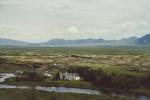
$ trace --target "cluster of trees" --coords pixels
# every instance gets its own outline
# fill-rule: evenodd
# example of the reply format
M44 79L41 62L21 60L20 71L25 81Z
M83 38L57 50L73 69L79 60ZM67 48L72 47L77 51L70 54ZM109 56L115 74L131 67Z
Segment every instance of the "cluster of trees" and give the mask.
M95 70L91 68L87 67L79 67L75 68L69 69L70 72L78 72L82 78L86 81L92 82L95 85L99 87L116 88L121 89L138 88L142 86L147 87L145 88L150 88L150 74L147 76L140 76L138 77L133 75L123 74L109 74L105 72L101 69Z
M44 81L46 77L40 74L35 71L30 71L32 72L28 71L25 71L23 74L23 75L16 77L16 81L29 81L36 82L40 82Z

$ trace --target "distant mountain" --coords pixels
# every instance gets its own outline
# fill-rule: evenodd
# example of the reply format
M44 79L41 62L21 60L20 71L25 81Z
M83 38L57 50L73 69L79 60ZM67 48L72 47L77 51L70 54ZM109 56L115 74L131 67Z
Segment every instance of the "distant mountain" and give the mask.
M51 40L47 42L46 42L42 44L49 45L74 45L87 44L92 44L105 42L105 40L103 39L84 39L70 40L58 39L54 39L52 40Z
M140 38L134 37L126 38L119 40L112 40L96 39L79 39L73 40L57 39L53 39L43 43L29 43L21 41L9 39L0 38L0 46L74 46L87 45L91 45L106 46L128 46L143 45L150 45L150 34L148 34Z
M131 37L127 38L124 38L116 42L119 42L123 44L134 44L132 45L136 44L139 38L135 37Z
M9 39L0 38L0 45L3 46L22 46L29 45L29 43L21 41Z
M139 39L137 42L137 44L144 45L150 45L150 34L148 34L140 38Z

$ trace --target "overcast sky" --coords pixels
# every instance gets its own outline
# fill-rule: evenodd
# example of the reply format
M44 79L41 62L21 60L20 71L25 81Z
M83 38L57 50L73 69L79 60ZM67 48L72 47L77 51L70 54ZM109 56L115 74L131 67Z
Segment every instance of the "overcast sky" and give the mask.
M150 6L150 0L0 0L0 37L21 40L33 42L37 42L46 41L50 39L59 38L70 39L93 38L116 39L124 38L132 36L141 36L145 34L150 33L150 12L149 14Z

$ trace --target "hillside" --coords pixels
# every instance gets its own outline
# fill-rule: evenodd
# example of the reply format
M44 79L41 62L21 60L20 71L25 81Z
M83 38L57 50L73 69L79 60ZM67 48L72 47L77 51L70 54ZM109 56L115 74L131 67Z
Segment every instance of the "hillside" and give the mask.
M69 40L63 39L53 39L46 42L40 43L30 43L16 40L8 39L0 38L0 45L3 46L9 46L7 45L12 46L44 46L42 47L47 46L73 46L88 45L92 45L107 46L128 46L143 45L149 45L150 43L150 34L148 34L140 38L134 37L125 38L118 40L105 40L100 38L98 39L77 39L73 40L69 39L71 40L67 39Z
M47 42L46 42L43 44L50 45L74 45L87 44L101 43L105 42L105 40L103 39L82 39L72 40L58 39L54 39L52 40L51 40Z
M9 39L0 38L0 45L3 46L9 46L7 45L12 46L22 46L29 45L29 43L21 41Z
M148 34L140 38L139 39L137 43L137 44L144 45L149 45L150 43L150 34Z

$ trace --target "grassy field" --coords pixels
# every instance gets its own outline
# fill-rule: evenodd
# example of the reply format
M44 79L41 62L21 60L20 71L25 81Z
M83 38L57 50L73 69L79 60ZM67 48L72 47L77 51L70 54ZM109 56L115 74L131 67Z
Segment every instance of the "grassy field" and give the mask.
M31 67L31 63L38 63L43 64L39 67L43 67L45 63L47 67L51 66L52 64L57 63L62 64L62 67L73 67L71 66L91 67L95 69L101 68L111 73L124 73L136 75L142 75L150 71L150 47L141 47L137 46L139 47L48 47L33 47L35 48L29 47L0 47L0 58L4 58L9 60L11 63L8 64L3 67L2 63L0 66L0 72L4 72L8 70L14 71L18 69L23 69L29 68Z
M56 74L61 70L66 70L74 68L83 67L89 67L93 69L93 70L97 70L100 68L102 69L109 75L123 76L125 75L127 76L141 78L146 76L150 74L150 47L146 46L124 47L98 47L92 46L90 47L86 46L84 47L0 47L0 71L1 73L10 72L16 72L17 70L30 71L36 70L36 71L40 73L45 73L43 72L48 71L54 74ZM82 81L75 82L47 80L44 83L51 85L69 86L72 87L83 87L87 88L89 87L93 87L91 83ZM142 92L145 94L150 90L141 89L137 89L134 91L139 93ZM55 64L62 64L59 68L52 65L54 65ZM29 83L27 82L20 82L20 84L23 83ZM13 83L13 79L11 82ZM15 80L14 83L16 83Z
M14 72L17 70L33 70L33 67L40 67L40 69L39 69L41 72L45 70L53 70L53 64L57 63L62 65L61 68L67 69L73 67L90 67L96 70L100 68L105 69L103 70L109 73L107 74L113 74L115 73L120 74L124 74L138 76L143 76L149 73L150 73L150 48L149 46L121 47L97 47L93 46L89 47L85 46L86 47L7 47L3 46L5 47L0 47L0 58L3 58L7 60L6 62L2 61L1 60L0 68L0 72ZM54 70L52 73L55 72Z
M113 97L103 96L89 95L79 94L63 93L50 93L38 91L32 90L22 90L14 89L16 90L12 89L10 90L2 89L4 90L0 90L0 100L85 100L83 99L90 100L129 100L128 98L122 97Z

